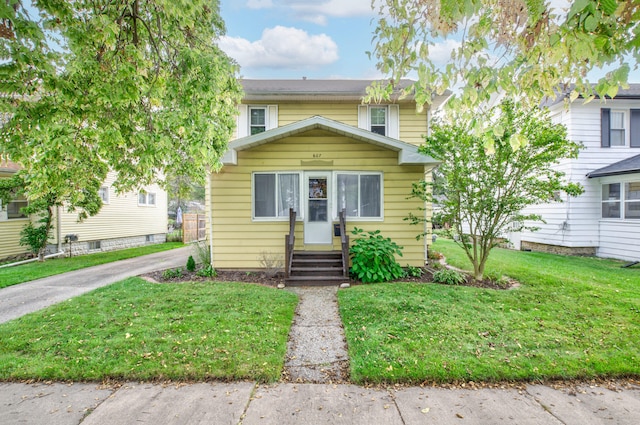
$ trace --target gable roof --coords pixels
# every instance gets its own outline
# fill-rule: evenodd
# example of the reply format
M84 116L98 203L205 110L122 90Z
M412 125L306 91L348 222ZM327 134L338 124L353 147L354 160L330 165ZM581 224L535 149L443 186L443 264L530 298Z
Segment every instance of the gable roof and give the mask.
M306 132L317 129L344 136L398 152L398 165L435 165L439 162L427 155L419 153L417 146L391 138L320 116L314 116L309 118L253 135L231 141L228 146L228 150L222 158L222 163L226 165L237 165L237 152Z
M640 173L640 154L615 163L591 172L587 174L587 178L593 178L629 174Z
M288 100L343 101L361 101L366 94L366 90L373 82L387 83L383 80L334 80L328 79L318 80L306 79L281 79L261 80L243 79L239 80L244 90L243 101L255 102L273 100ZM410 103L416 101L412 96L408 96L402 100L398 99L400 92L416 82L412 80L404 79L398 82L392 96L392 102L401 103ZM445 102L452 93L447 91L440 96L434 95L431 108L435 109Z

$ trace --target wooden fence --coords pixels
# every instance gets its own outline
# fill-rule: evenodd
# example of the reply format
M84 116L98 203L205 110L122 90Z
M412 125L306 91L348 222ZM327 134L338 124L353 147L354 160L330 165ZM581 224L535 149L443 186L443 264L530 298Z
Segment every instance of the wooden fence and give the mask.
M201 241L206 239L206 216L202 214L183 214L183 242L186 243Z

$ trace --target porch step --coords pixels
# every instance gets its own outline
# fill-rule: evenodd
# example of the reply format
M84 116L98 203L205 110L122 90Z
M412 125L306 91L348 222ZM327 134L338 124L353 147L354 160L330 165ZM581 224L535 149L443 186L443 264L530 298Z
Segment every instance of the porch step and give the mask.
M293 259L291 267L291 275L286 279L285 283L290 286L323 286L336 285L343 282L348 279L343 276L342 255L340 251L295 251L293 255Z

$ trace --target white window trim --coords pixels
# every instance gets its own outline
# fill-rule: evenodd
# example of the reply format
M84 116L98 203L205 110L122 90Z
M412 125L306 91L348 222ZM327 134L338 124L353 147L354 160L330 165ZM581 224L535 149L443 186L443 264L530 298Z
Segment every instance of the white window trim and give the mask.
M147 207L156 207L157 205L157 195L155 192L145 191L139 191L137 197L138 195L138 206ZM153 195L154 197L154 203L149 203L149 195ZM141 195L144 194L144 202L140 202L140 195Z
M8 202L7 205L1 208L0 207L0 211L4 212L0 216L1 217L8 221L30 220L28 215L23 217L16 217L12 218L8 217L8 205L16 201L16 199L14 199ZM25 198L23 203L25 203L24 207L28 206L28 200Z
M358 175L358 176L365 175L380 175L380 217L361 217L347 216L348 221L365 222L380 222L384 221L384 173L376 171L333 171L333 188L334 188L332 196L333 202L333 217L334 221L338 219L338 176L339 174Z
M280 222L290 220L288 215L280 217L277 216L273 217L256 217L255 210L255 174L272 174L276 175L283 174L297 174L299 177L299 193L298 197L300 205L299 206L300 211L297 212L296 221L302 221L304 218L304 211L305 207L304 202L304 192L303 188L304 184L304 176L302 171L293 170L289 171L256 171L251 173L251 197L252 221L259 222L272 222L276 221ZM277 206L277 199L276 204Z

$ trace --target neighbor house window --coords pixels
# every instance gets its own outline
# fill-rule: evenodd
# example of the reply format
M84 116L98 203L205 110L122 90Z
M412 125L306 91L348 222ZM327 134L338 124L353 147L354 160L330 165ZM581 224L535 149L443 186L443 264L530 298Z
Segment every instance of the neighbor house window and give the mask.
M606 184L602 186L602 218L620 218L620 213L621 211L620 206L621 202L620 183L615 183L611 184Z
M382 217L382 175L379 173L337 173L337 202L338 212L345 208L347 217L358 218L378 218Z
M299 213L300 211L300 173L281 173L254 173L253 180L254 218L283 218L289 216L289 209L292 208Z
M611 111L610 116L610 146L625 146L626 142L625 117L625 113L621 111Z
M618 110L612 110L608 108L601 108L601 147L623 147L628 146L632 148L640 148L640 109Z
M379 134L385 136L387 135L387 107L370 107L369 110L370 131L374 133Z
M142 206L155 206L156 204L156 194L151 192L140 191L138 195L138 204Z
M22 212L22 208L26 207L29 204L25 197L19 196L7 204L7 219L20 219L28 217Z
M258 134L266 131L266 122L267 111L266 107L249 107L250 125L250 135Z
M631 182L625 183L624 199L624 203L625 207L624 210L624 214L626 219L640 219L640 181L635 182Z
M99 192L98 193L100 198L104 204L108 204L109 202L109 187L105 186L102 186L99 190Z

